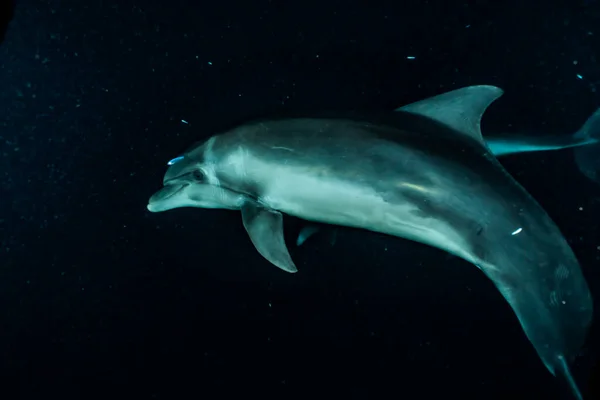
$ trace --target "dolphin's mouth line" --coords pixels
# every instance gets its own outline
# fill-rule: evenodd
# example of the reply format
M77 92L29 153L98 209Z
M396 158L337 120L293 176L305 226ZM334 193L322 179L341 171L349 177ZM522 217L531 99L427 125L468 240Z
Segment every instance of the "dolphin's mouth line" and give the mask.
M167 182L163 187L160 192L165 191L165 189L170 189L172 190L159 200L163 201L168 199L174 196L179 193L186 187L190 184L188 183L181 183L173 182L171 183ZM173 190L172 186L179 186L178 188Z
M180 188L173 192L168 195L165 199L167 199L177 194L183 190L189 184L180 184Z

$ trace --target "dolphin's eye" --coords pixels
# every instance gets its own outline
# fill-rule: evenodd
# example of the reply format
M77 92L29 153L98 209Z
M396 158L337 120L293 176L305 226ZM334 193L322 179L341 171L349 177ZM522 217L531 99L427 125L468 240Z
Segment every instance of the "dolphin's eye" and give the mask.
M192 176L195 181L204 181L205 179L204 174L199 170L195 170L192 172Z

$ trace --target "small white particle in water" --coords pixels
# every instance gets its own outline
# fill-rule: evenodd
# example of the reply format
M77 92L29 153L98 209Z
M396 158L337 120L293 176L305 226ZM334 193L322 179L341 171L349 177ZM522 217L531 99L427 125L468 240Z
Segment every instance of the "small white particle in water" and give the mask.
M581 80L582 78L583 80L583 76L579 74L575 75L577 76L577 78Z
M182 119L181 122L185 124L189 124L188 121Z
M414 56L407 56L406 58L409 60L413 60L417 58Z
M513 232L512 233L511 235L515 235L519 233L524 229L521 228L519 228Z
M208 64L209 65L213 65L213 63L209 61Z
M273 307L272 306L272 304L270 303L268 303L269 308Z
M579 211L583 211L583 207L579 207Z
M566 301L563 300L562 303L563 305L566 304Z

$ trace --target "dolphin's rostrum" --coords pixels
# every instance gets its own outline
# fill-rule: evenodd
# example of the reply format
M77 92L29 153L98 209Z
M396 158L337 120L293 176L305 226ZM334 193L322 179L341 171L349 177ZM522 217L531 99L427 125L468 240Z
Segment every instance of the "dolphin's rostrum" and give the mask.
M241 210L243 223L255 247L270 262L289 273L297 271L284 242L282 213L316 222L364 229L413 240L439 248L464 259L480 268L494 283L513 309L525 333L550 372L566 380L575 396L582 398L568 366L583 344L592 315L591 296L575 256L559 230L544 210L502 167L482 139L479 122L485 110L503 92L494 86L471 86L405 106L398 111L371 115L340 115L302 116L254 121L212 137L176 158L164 176L164 187L150 198L148 210L156 212L182 207L216 208Z

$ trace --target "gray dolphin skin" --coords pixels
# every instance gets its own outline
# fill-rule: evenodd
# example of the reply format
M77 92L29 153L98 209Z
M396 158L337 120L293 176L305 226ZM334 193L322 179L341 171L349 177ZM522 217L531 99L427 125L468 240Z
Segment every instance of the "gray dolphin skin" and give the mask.
M574 149L576 162L581 172L592 181L600 183L600 144L598 138L600 138L600 109L593 113L578 131L571 135L520 135L500 133L488 133L483 136L489 150L497 157L503 157L509 155L553 150ZM297 241L297 246L301 246L311 237L321 231L321 226L309 223L300 230ZM335 236L337 229L330 229L331 234ZM403 111L403 106L396 110Z
M200 143L171 161L163 180L164 187L149 198L148 211L159 212L182 207L191 207L241 210L243 224L258 252L271 263L288 272L297 271L286 246L283 234L283 213L312 222L358 228L420 242L444 250L477 266L495 285L513 309L526 335L548 370L569 386L574 398L583 399L568 367L584 343L592 315L592 298L576 257L556 225L536 201L504 169L482 139L479 122L486 108L503 93L501 89L491 86L471 86L446 93L377 115L308 116L259 120L242 125Z

